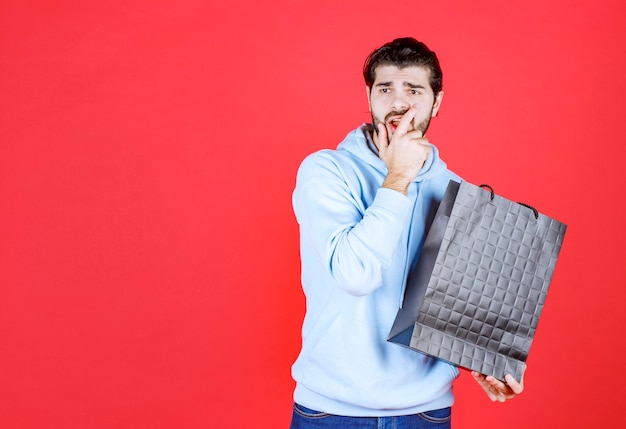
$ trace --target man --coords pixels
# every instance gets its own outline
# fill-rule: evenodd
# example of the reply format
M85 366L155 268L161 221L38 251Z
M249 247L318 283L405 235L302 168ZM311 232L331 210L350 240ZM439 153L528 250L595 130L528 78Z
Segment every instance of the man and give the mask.
M436 116L442 103L442 74L436 54L414 38L400 38L384 45L370 54L365 63L364 76L372 121L351 132L335 150L322 150L307 157L300 166L293 198L293 207L300 227L303 289L306 296L302 351L291 369L296 383L291 429L332 427L351 428L383 427L387 421L401 428L450 427L450 408L453 402L452 383L459 373L453 365L386 341L403 296L407 274L418 258L433 213L442 198L449 180L460 180L439 157L438 150L425 138L430 120ZM473 372L474 377L492 400L504 401L522 392L523 384L507 374L506 383Z

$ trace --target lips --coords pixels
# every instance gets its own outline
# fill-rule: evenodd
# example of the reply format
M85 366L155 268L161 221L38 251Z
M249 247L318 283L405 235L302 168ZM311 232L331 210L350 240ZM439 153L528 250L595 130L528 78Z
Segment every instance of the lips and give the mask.
M397 116L388 119L387 124L390 130L393 132L396 130L402 118L402 116Z

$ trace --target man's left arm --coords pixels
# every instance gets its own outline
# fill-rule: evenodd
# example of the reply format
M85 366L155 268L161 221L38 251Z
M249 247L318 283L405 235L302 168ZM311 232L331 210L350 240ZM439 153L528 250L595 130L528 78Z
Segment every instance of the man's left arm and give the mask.
M490 399L495 402L503 402L512 399L523 392L524 388L524 375L526 368L525 366L519 383L517 382L513 376L509 374L505 375L506 384L492 376L486 376L476 371L471 372L472 376L483 389Z

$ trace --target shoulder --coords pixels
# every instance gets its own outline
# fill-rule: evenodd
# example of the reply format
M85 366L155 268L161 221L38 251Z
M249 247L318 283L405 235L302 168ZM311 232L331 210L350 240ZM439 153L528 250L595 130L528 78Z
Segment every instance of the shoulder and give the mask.
M302 162L298 170L298 176L317 177L330 177L343 176L345 172L363 170L363 161L351 151L341 145L336 149L325 149L317 151L307 156Z
M327 149L323 149L308 155L302 162L298 170L298 177L310 177L331 175L335 175L340 169L342 155L336 150Z

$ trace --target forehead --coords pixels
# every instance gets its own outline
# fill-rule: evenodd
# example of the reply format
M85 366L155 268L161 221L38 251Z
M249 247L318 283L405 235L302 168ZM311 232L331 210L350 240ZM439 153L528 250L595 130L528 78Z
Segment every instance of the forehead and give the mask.
M409 82L422 85L430 89L429 77L430 79L430 70L424 67L416 66L409 66L400 68L394 65L380 65L375 70L375 78L374 85L383 82L392 82L394 81Z

